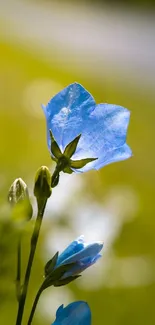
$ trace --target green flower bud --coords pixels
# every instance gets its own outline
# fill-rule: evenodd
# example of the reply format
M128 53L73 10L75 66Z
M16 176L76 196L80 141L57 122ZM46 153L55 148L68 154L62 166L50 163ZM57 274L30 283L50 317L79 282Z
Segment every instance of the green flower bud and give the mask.
M19 178L14 181L9 190L8 196L8 200L10 204L12 207L12 216L15 221L15 219L19 221L27 220L31 219L33 211L32 208L29 197L28 188L25 182L20 178Z
M11 186L9 190L8 197L8 199L9 203L13 205L17 203L18 202L23 200L29 196L28 193L28 189L26 183L20 178L19 178L15 180Z
M36 196L37 200L41 200L48 199L51 195L52 191L51 184L51 175L49 169L45 166L43 166L39 168L36 174L35 180L34 191L34 195Z

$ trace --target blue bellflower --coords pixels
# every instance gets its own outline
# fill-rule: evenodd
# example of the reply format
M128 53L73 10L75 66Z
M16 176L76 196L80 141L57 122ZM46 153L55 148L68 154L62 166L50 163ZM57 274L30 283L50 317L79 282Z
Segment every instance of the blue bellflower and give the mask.
M58 309L56 313L56 318L53 324L51 325L91 325L91 312L89 307L87 303L83 301L78 301L70 304L64 308L62 304Z
M61 279L65 279L69 277L77 275L84 271L87 268L95 263L101 257L100 252L103 247L103 243L101 242L97 242L90 244L84 242L84 237L80 236L69 245L58 257L55 267L55 269L62 265L73 263L75 264L72 267L69 271L65 272Z
M58 252L53 256L51 260L48 261L45 266L45 279L43 283L43 290L52 285L56 287L59 286L65 285L76 279L80 276L79 274L92 265L101 257L100 252L103 247L103 242L97 242L90 244L84 242L84 238L85 237L81 236L74 240L59 256Z
M57 162L61 155L65 156L68 150L67 146L75 139L76 145L70 152L67 168L60 168L65 172L84 172L93 169L97 170L108 164L129 158L132 154L130 147L126 143L126 135L130 116L130 112L125 108L117 105L109 104L96 104L94 99L90 93L81 85L77 83L73 83L61 91L50 100L47 106L43 106L47 124L47 139L49 149L54 160ZM57 145L56 156L53 153L51 149L51 144L54 139ZM52 139L51 141L50 131L52 135Z

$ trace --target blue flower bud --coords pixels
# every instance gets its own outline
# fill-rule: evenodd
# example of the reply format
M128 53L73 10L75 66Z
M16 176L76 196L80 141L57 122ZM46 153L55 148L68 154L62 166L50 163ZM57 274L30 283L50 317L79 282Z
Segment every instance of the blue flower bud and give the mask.
M64 285L72 281L78 277L80 273L95 263L102 256L99 254L103 247L103 242L97 242L90 244L85 243L83 236L80 236L67 247L60 255L56 254L45 266L45 274L44 289L51 285L57 286Z

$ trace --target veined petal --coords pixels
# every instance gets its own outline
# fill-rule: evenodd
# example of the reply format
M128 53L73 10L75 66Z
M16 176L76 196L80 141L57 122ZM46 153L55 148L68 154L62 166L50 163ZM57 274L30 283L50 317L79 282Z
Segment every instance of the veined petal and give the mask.
M125 143L124 145L116 149L111 150L106 152L102 151L99 155L99 159L90 163L81 169L77 170L74 169L75 172L85 172L92 169L96 169L97 170L111 163L112 163L124 160L132 156L132 152L129 146Z
M98 259L101 258L102 255L100 254L95 255L97 256L91 257L87 257L82 259L77 263L73 266L71 270L66 272L65 273L62 277L62 279L69 278L67 277L74 276L81 273L86 269L92 265L95 264Z
M100 152L106 152L115 149L122 146L126 141L126 136L130 115L129 111L123 107L115 105L109 104L98 104L93 112L89 116L87 123L84 129L77 149L75 153L72 157L73 160L80 159L88 157L95 157L100 158Z
M87 303L83 301L78 301L70 304L67 307L63 308L63 305L59 307L56 313L56 319L52 325L91 325L91 312L89 307Z
M71 256L74 255L80 251L85 247L84 240L84 236L81 236L79 237L70 244L60 255L57 260L56 266L60 265L60 264L64 263L64 259L65 260Z
M69 264L67 263L77 262L85 258L89 258L88 257L92 258L96 256L100 252L103 247L103 243L99 242L98 243L94 243L87 246L83 249L76 253L77 254L72 255L64 260L63 259L63 264Z
M88 91L86 91L84 87L77 83L73 83L64 89L51 99L47 105L48 106L42 106L46 117L47 127L48 130L51 129L56 140L61 149L64 149L66 145L67 145L76 137L82 132L84 127L87 122L88 116L93 110L95 107L95 103L94 99ZM50 148L50 138L47 132L49 150Z
M125 108L121 106L110 104L96 104L94 99L88 91L78 83L74 83L64 89L51 99L47 106L43 106L47 124L47 130L48 146L50 151L50 143L51 141L49 131L51 129L56 140L61 150L64 151L65 147L80 134L81 136L76 149L71 159L78 161L78 160L90 158L97 158L96 161L90 162L85 166L77 170L75 166L70 167L72 170L78 172L83 172L92 169L98 169L110 163L129 158L132 154L131 150L126 144L126 135L130 116L130 112Z

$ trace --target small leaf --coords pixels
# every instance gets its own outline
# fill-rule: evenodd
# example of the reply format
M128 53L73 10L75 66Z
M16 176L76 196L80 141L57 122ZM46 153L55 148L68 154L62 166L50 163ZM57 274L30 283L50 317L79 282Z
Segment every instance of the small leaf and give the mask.
M66 146L64 153L64 155L68 157L69 158L75 153L77 146L81 136L81 134L79 135L72 141Z
M50 134L51 142L51 152L55 158L56 156L57 160L59 158L62 156L62 153L53 135L51 130L49 130Z
M71 164L70 163L71 168L79 169L83 167L87 164L93 161L99 159L97 158L84 158L86 159L76 160L70 160Z
M45 273L45 277L47 277L53 270L56 264L59 252L58 252L51 258L53 259L51 259L46 263L44 271Z

